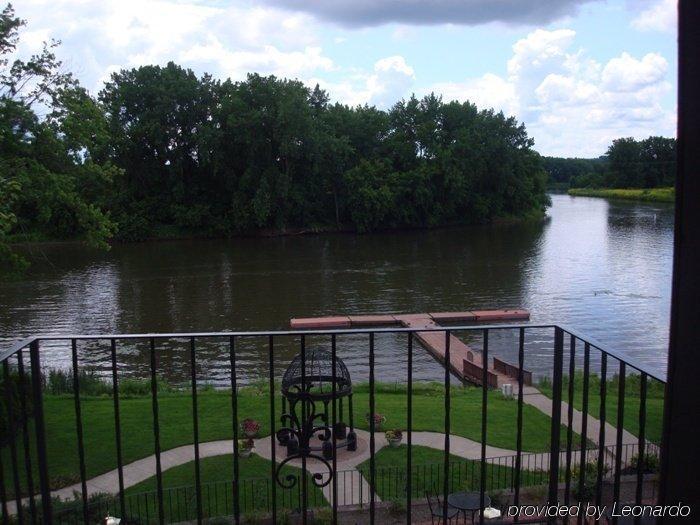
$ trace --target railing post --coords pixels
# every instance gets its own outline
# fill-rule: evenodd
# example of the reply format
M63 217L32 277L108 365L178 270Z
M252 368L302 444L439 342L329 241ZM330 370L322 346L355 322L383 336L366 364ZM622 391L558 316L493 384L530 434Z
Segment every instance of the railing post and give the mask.
M119 490L120 512L121 517L126 515L126 509L124 489L123 462L120 416L119 390L118 381L117 358L116 353L116 343L115 339L111 339L110 343L111 353L112 375L113 401L115 426L116 449L118 468L118 480Z
M73 373L73 385L74 401L76 420L76 432L78 445L80 477L81 483L81 494L83 514L83 518L86 523L89 521L88 498L86 476L82 416L80 396L80 384L79 367L77 351L77 343L74 338L71 342Z
M518 357L518 391L516 451L514 479L514 498L513 505L518 507L520 499L520 494L522 459L522 439L524 380L524 351L525 329L520 327L519 332ZM519 513L515 514L514 521L519 522Z
M332 523L335 525L337 522L338 504L337 500L338 496L337 483L338 478L337 463L337 441L335 432L337 423L337 401L336 397L337 391L337 358L336 335L332 333L331 338L332 378L332 412L331 437L333 449L332 466L333 471L332 488Z
M307 468L307 450L303 450L301 460L301 481L300 494L302 521L302 525L307 525L308 519ZM306 385L306 339L305 335L301 335L300 346L301 368L301 381L302 385ZM301 398L302 423L306 426L307 416L307 408L308 398L305 391ZM308 447L308 435L302 434L304 439L300 439L300 447Z
M555 327L554 340L554 363L552 389L552 403L551 424L549 478L549 494L548 501L550 505L556 505L558 500L559 464L562 390L563 345L563 331L560 327Z
M203 519L202 502L201 479L200 453L199 448L199 420L198 416L197 383L196 358L195 338L191 336L190 341L190 357L191 379L192 410L193 426L195 475L196 502L197 524L201 525Z
M375 524L375 503L376 481L375 443L375 382L374 369L375 365L374 346L374 333L370 331L369 338L369 383L370 395L369 399L370 407L370 444L369 442L370 451L370 524Z
M46 447L46 433L43 406L43 402L41 368L39 352L39 340L34 340L30 345L30 357L35 426L40 488L42 499L42 522L49 525L53 523L52 514L52 508L49 479L48 474L48 463Z
M646 408L647 386L647 375L642 373L640 379L640 398L639 419L637 472L635 502L639 506L643 498L644 466L646 462L645 437L646 423Z
M240 491L239 470L238 447L238 411L237 388L236 360L235 349L235 340L234 336L230 336L229 343L230 367L231 395L232 425L233 447L233 478L232 487L233 511L235 524L239 525L240 521Z
M445 374L444 376L445 388L444 411L445 409L444 424L445 430L443 458L444 468L443 493L443 521L447 521L448 511L448 500L450 480L449 477L450 467L449 463L450 445L450 427L451 423L450 418L450 393L450 380L451 376L450 365L450 331L445 331ZM486 369L487 363L485 360L484 366Z
M584 345L584 363L582 393L582 417L581 432L579 470L579 499L583 493L585 485L586 470L587 464L587 436L588 414L589 381L590 373L590 345L587 341ZM578 523L583 523L583 516L579 515Z
M150 338L150 368L153 426L154 444L156 464L156 475L158 500L157 504L158 518L159 524L164 524L165 520L163 502L163 485L161 459L160 430L159 419L158 391L157 380L157 364L154 338Z
M625 390L626 366L624 361L619 361L618 396L617 418L616 423L617 427L616 438L615 468L614 481L614 501L619 501L620 493L620 480L622 464L622 450L624 426L624 410ZM617 524L617 518L615 518L613 523Z
M270 493L272 506L271 511L273 525L277 523L277 505L275 476L276 468L276 452L275 411L275 403L274 398L275 394L274 373L274 340L271 334L268 339L269 383L270 409L270 441L271 465L271 488Z
M487 471L486 456L487 424L488 396L488 367L489 333L488 329L483 329L483 336L482 367L482 402L481 439L480 492L480 509L484 510L485 505L486 475ZM483 512L480 510L480 525L483 525L484 521Z
M10 463L12 474L15 496L16 507L18 512L17 517L19 525L23 525L23 514L21 511L22 502L18 460L17 460L16 437L17 431L16 418L14 412L14 396L8 361L6 359L3 363L4 387L6 410L6 422L10 455Z
M604 472L606 448L605 441L606 407L607 379L607 354L603 352L601 362L600 395L599 420L599 436L597 466L596 493L596 505L600 506L602 498L602 484Z
M574 406L575 360L575 355L576 339L574 335L570 335L569 372L568 397L566 449L566 460L565 483L564 502L567 506L570 501L570 496L572 469L573 422ZM567 516L566 523L569 521Z
M406 493L407 491L406 502L407 507L406 512L407 525L411 525L412 507L412 401L413 379L413 332L408 332L408 352L407 375L407 465L406 463L407 472Z

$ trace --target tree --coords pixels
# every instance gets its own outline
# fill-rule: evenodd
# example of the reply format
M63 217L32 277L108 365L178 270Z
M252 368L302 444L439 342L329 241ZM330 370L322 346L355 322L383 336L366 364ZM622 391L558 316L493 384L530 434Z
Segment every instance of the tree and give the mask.
M89 106L87 94L82 91L69 73L64 72L53 51L60 42L44 43L42 51L26 61L12 58L19 40L19 31L26 23L15 15L12 6L8 4L0 15L0 185L0 257L4 266L15 270L27 264L8 247L9 238L18 235L42 238L83 238L91 244L105 247L115 228L107 213L85 195L86 181L104 170L85 156L89 144L80 142L77 131L96 122L94 111L88 115L83 110ZM71 94L84 101L82 106L67 104ZM40 110L53 112L50 118L40 118L36 112ZM72 130L65 125L73 121ZM113 174L107 165L104 171Z
M625 188L635 188L644 187L644 182L641 168L640 157L641 150L640 145L633 137L614 139L606 154L609 165L609 172L608 185L612 187Z

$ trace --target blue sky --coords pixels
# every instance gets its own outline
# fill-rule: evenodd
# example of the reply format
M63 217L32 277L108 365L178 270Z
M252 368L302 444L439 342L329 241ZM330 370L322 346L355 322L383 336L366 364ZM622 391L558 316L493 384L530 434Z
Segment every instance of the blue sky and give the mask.
M470 100L482 108L495 108L523 121L541 153L566 156L596 156L602 154L612 139L621 136L675 135L676 97L676 0L272 0L23 0L15 4L18 15L28 20L19 53L25 55L37 50L43 41L53 37L64 42L58 54L86 87L96 94L112 71L151 63L164 64L173 60L200 73L208 72L219 78L244 79L248 71L297 78L311 86L318 82L336 100L353 105L367 103L386 108L402 97L436 92L446 99Z

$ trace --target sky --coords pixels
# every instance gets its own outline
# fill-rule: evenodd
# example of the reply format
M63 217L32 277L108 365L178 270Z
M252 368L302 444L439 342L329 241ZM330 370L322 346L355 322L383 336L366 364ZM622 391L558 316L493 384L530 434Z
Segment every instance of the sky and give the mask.
M310 86L318 84L328 92L332 100L352 105L368 104L387 109L399 99L435 92L447 100L471 101L481 109L493 108L524 122L537 150L544 155L592 157L604 154L614 137L675 136L677 57L677 0L158 0L14 0L15 13L29 22L22 32L18 54L26 56L39 50L43 41L53 38L63 41L57 54L87 89L96 95L112 73L121 69L173 61L200 74L207 72L220 79L243 80L249 72L299 79Z

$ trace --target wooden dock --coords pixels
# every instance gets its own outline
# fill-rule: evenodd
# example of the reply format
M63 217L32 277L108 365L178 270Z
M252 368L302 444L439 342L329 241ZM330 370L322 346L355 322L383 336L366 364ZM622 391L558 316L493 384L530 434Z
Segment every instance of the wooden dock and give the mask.
M528 311L520 309L511 310L487 310L456 312L444 312L409 314L384 314L320 317L316 318L292 318L290 323L292 329L301 329L365 328L375 326L399 326L430 329L449 323L494 322L521 320L528 320L530 316ZM483 380L483 358L481 352L473 350L454 335L450 335L450 358L448 366L455 375L464 381L481 385ZM446 336L444 331L417 331L414 335L421 345L439 362L445 366L446 346ZM517 367L493 357L487 367L487 380L490 387L496 388L505 383L513 383L517 378ZM531 374L525 371L525 384L531 384Z

